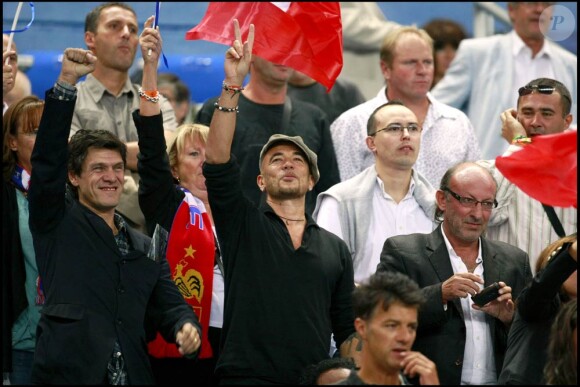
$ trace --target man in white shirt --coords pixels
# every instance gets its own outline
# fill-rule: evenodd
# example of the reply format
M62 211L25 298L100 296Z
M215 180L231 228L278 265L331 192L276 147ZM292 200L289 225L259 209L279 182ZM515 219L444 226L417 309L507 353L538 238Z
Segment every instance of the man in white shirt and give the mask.
M398 101L391 101L376 108L368 120L366 144L374 156L375 163L354 177L335 185L318 196L314 216L318 225L334 233L346 242L353 257L355 283L360 283L376 272L385 239L391 236L418 232L429 233L434 229L435 189L422 175L413 169L419 153L421 140L421 129L413 112Z
M366 145L365 140L367 136L366 126L369 116L379 106L391 100L400 100L414 113L422 130L421 139L423 146L419 154L415 168L434 186L438 186L441 178L447 169L458 162L480 159L480 152L474 130L467 116L459 110L441 103L434 99L429 92L433 79L434 72L433 41L426 31L413 27L401 27L387 34L382 44L380 65L386 84L374 98L345 112L332 123L330 128L337 159L341 182L356 175L374 163L373 155Z
M534 79L542 77L557 79L570 88L573 102L571 112L574 118L573 125L576 125L577 71L577 56L545 38L540 26L541 23L549 23L553 3L543 2L508 2L508 12L514 28L508 34L462 40L454 59L442 80L433 88L432 94L442 102L458 108L465 107L465 111L474 126L484 159L493 159L503 153L507 148L507 144L498 132L501 127L500 114L507 109L511 108L518 97L516 92L520 86Z

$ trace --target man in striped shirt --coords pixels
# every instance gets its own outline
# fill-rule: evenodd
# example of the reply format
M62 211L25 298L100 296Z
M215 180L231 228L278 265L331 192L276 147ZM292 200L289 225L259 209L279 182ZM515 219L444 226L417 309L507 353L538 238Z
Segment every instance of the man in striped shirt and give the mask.
M541 203L529 196L505 178L496 167L493 159L479 162L490 169L498 184L497 198L499 205L490 221L487 233L488 239L503 241L518 247L527 252L530 258L531 267L535 275L535 263L541 251L552 242L559 238ZM501 114L502 126L502 136L512 143L503 156L513 153L533 140L534 136L559 133L569 129L573 117L570 113L572 103L569 89L558 81L547 78L537 78L519 89L517 109L508 109ZM577 209L572 207L566 208L554 207L555 213L560 221L566 235L577 231ZM530 173L530 179L535 178Z

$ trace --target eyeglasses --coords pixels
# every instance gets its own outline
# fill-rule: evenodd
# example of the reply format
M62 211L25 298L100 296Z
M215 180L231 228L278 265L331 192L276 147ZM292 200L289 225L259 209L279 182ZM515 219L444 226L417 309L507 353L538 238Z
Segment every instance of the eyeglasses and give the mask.
M497 207L498 203L495 199L492 201L478 201L474 199L467 197L463 197L450 190L449 188L443 188L442 190L447 192L451 194L455 199L459 201L461 205L467 208L475 208L479 202L483 208L481 209L487 210L491 210Z
M404 133L402 132L406 129L410 135L415 135L420 133L422 129L418 124L411 123L406 126L400 125L402 124L393 123L382 129L376 131L370 136L373 136L380 132L384 131L391 135L397 135L399 136Z

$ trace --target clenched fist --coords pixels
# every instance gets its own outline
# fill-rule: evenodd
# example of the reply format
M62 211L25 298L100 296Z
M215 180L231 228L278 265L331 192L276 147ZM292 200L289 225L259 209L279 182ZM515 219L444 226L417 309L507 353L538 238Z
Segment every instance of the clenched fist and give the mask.
M80 78L93 71L94 71L97 59L91 51L78 48L67 48L64 52L62 62L61 72L58 79L60 81L65 82L71 85L75 85Z

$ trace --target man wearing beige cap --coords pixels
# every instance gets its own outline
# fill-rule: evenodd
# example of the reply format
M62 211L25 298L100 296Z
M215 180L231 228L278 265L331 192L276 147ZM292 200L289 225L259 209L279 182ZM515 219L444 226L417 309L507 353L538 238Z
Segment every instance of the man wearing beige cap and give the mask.
M209 200L224 263L225 281L225 298L224 321L221 340L222 348L216 367L216 374L222 385L241 384L297 384L302 371L308 366L327 358L332 334L339 348L354 332L351 294L354 287L352 260L346 244L333 234L319 227L305 210L305 195L320 179L316 155L299 136L272 135L261 150L257 183L267 199L256 206L243 195L240 167L231 149L238 114L245 114L238 106L239 88L249 68L253 38L253 26L246 41L242 46L238 24L234 22L237 39L226 54L224 69L226 76L220 98L216 102L206 146L206 161L203 168Z

